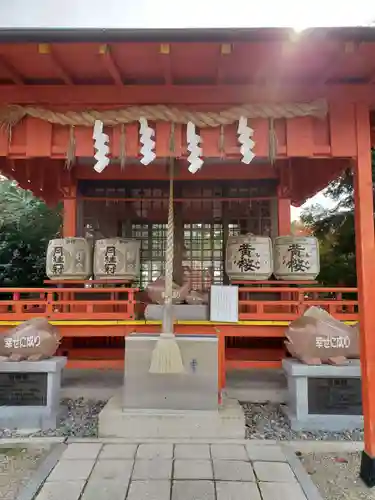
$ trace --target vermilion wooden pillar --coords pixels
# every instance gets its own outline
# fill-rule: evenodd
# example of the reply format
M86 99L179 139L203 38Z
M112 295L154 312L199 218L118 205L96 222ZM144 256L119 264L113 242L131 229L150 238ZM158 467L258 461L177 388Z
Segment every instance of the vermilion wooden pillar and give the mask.
M375 486L375 318L374 295L375 269L374 261L375 255L373 198L369 110L365 105L356 105L357 161L354 176L355 211L356 254L359 303L360 339L363 407L364 422L365 448L363 453L360 474L365 483L369 486Z
M286 236L290 235L291 229L291 202L289 198L281 198L279 197L277 201L278 203L278 236Z
M77 235L77 189L75 185L69 187L66 191L64 195L63 204L64 208L63 219L63 237L73 237Z

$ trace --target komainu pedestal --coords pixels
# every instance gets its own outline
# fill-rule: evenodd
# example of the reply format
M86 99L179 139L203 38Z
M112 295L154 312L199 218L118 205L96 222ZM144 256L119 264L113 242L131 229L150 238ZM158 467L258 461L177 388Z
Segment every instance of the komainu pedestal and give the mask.
M285 412L290 422L291 428L296 431L327 431L338 432L360 428L363 428L361 389L361 373L359 360L351 360L347 365L339 366L322 365L318 366L310 366L293 359L283 359L283 367L288 383L288 402Z
M30 431L56 429L60 403L61 373L67 361L65 357L53 357L47 360L37 361L0 361L0 428L15 429L21 431Z

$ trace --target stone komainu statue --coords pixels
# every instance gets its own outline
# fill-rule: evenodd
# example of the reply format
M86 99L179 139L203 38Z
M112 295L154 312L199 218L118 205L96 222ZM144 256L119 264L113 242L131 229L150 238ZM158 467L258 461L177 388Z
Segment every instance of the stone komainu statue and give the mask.
M8 331L0 337L0 357L2 361L19 361L23 360L36 361L53 357L56 352L61 340L58 330L44 318L33 318Z
M290 354L295 358L306 364L313 365L318 365L323 363L336 364L343 364L347 363L347 359L359 359L359 330L358 325L351 327L337 320L325 311L316 307L311 307L299 318L291 322L286 332L286 339L285 344Z
M151 301L154 303L162 305L164 304L165 294L165 277L159 277L158 279L148 285L146 291ZM190 283L185 283L182 287L173 282L172 301L173 304L180 304L184 302L190 291Z

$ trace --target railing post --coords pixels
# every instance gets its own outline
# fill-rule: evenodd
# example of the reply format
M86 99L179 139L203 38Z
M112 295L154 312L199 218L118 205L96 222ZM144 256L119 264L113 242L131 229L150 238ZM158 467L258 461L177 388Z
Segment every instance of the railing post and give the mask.
M46 311L48 319L53 313L53 292L49 292L48 291L47 296L47 297Z
M299 290L298 293L298 303L297 307L298 315L300 316L304 314L305 310L305 306L304 297L305 291L303 290Z
M23 311L22 310L22 304L20 304L20 293L18 292L14 292L13 295L13 300L15 303L14 309L16 314L18 315L22 315Z

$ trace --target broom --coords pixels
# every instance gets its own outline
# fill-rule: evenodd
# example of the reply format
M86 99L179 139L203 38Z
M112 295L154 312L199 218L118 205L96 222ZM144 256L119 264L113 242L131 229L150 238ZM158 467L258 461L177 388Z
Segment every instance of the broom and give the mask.
M180 350L173 332L173 309L172 305L173 283L174 236L174 218L173 195L174 158L172 156L170 160L169 199L167 235L165 273L165 288L162 327L162 332L159 337L152 353L151 363L149 373L170 374L175 374L184 372L183 364Z

